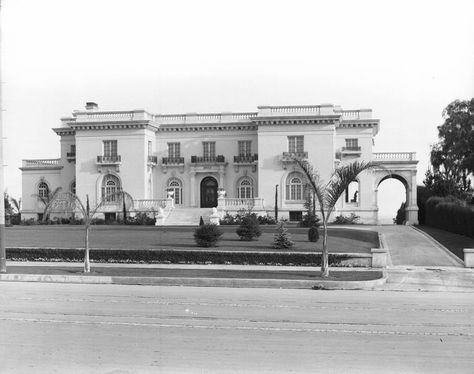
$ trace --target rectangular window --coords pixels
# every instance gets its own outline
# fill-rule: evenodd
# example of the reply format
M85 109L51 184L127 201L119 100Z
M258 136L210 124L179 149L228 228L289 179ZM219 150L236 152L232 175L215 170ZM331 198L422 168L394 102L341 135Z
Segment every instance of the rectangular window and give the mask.
M103 154L104 156L109 157L117 156L117 140L106 140L104 141L103 142Z
M250 156L251 154L251 141L238 141L238 146L239 156Z
M346 148L351 149L357 149L358 147L358 139L356 138L347 138L349 139L345 139L346 147Z
M288 136L288 151L291 153L297 153L304 152L304 136Z
M70 152L74 154L76 153L76 145L71 145L70 148Z
M215 149L215 142L203 142L203 154L204 158L208 158L210 159L215 158L216 154Z
M148 141L148 156L152 155L152 141Z
M180 154L180 143L168 143L168 157L171 159L175 159L181 157Z

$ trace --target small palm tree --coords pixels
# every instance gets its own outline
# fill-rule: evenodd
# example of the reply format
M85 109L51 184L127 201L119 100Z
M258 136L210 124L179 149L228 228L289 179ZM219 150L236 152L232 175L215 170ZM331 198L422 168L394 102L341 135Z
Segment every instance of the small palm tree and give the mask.
M84 265L84 272L86 273L90 272L89 237L90 227L95 216L99 209L111 201L116 201L120 204L120 199L131 201L133 205L133 199L130 194L124 191L120 191L103 197L101 201L92 209L90 208L89 197L87 194L85 206L78 196L72 193L68 192L56 195L55 199L50 201L46 210L47 214L56 209L54 208L60 205L62 212L68 211L79 211L83 218L84 222L85 235L84 242L85 246ZM67 204L61 204L61 202L65 202ZM125 207L125 202L121 204Z
M329 277L327 238L327 226L331 215L334 210L336 204L340 197L361 172L381 166L377 164L369 162L370 163L356 161L336 168L329 181L325 185L321 180L319 174L308 161L303 161L295 158L296 162L303 171L308 180L309 186L314 193L319 204L319 209L321 214L323 229L323 246L321 266L321 272L323 277Z
M37 198L39 201L43 203L43 205L42 222L46 222L49 218L49 214L48 210L50 205L53 201L57 199L58 196L62 189L61 187L57 187L54 191L51 192L48 188L46 195L38 194L33 194L33 196Z

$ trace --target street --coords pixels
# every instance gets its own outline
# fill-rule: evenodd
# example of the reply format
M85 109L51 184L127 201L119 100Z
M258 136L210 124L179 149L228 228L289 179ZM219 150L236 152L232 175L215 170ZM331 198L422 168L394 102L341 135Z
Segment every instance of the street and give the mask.
M271 289L214 288L94 285L1 282L0 290L0 373L300 373L472 373L474 369L474 298L472 293L284 290Z

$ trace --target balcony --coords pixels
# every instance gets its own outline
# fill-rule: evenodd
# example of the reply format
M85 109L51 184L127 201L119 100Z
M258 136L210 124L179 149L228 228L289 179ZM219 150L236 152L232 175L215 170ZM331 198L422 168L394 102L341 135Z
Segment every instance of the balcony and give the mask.
M158 160L157 156L148 155L147 160L148 167L149 166L153 166L157 165Z
M341 150L341 155L344 156L357 156L361 154L361 147L359 146L350 146L348 147L342 147Z
M67 152L66 155L67 160L70 162L75 161L76 159L76 153L74 152Z
M178 168L181 173L185 172L184 171L184 157L163 157L162 159L162 163L161 165L163 173L167 173L169 167L170 168Z
M219 155L215 156L191 156L191 163L194 164L224 164L225 162L225 157L222 155Z
M97 156L97 164L102 165L116 165L121 163L121 157L120 155L116 155L108 156L101 155Z
M252 168L253 172L255 172L257 167L258 159L258 154L250 155L252 154L248 154L246 155L242 155L234 156L234 168L236 172L238 172L240 167L247 166L253 167Z

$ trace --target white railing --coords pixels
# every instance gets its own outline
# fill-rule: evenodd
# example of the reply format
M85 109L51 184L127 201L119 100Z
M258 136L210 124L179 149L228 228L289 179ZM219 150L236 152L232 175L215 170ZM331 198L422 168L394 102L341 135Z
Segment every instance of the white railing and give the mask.
M299 106L272 106L268 107L264 106L258 108L269 110L271 114L286 113L303 113L308 114L319 115L321 110L321 106L317 105L303 105Z
M135 115L134 111L116 111L112 112L82 112L76 113L77 122L91 122L112 121L130 121L134 119Z
M162 124L169 124L200 123L219 123L237 121L247 121L258 116L256 112L244 112L242 113L202 113L176 114L172 114L154 115L155 122Z
M225 210L230 210L251 209L264 209L264 198L250 198L246 199L240 198L219 198L219 208L223 208Z
M415 161L416 159L416 152L380 152L378 153L373 153L373 159L377 161Z
M163 209L167 207L168 203L168 199L144 199L142 200L134 200L133 203L133 209L136 211L158 211L160 207L161 208Z
M31 159L29 160L22 160L22 167L25 168L37 168L52 167L56 167L61 166L61 159Z
M360 111L358 110L344 110L343 109L342 114L343 119L359 119L360 117Z
M256 112L249 112L247 113L233 113L231 114L231 118L235 120L247 120L258 117Z

